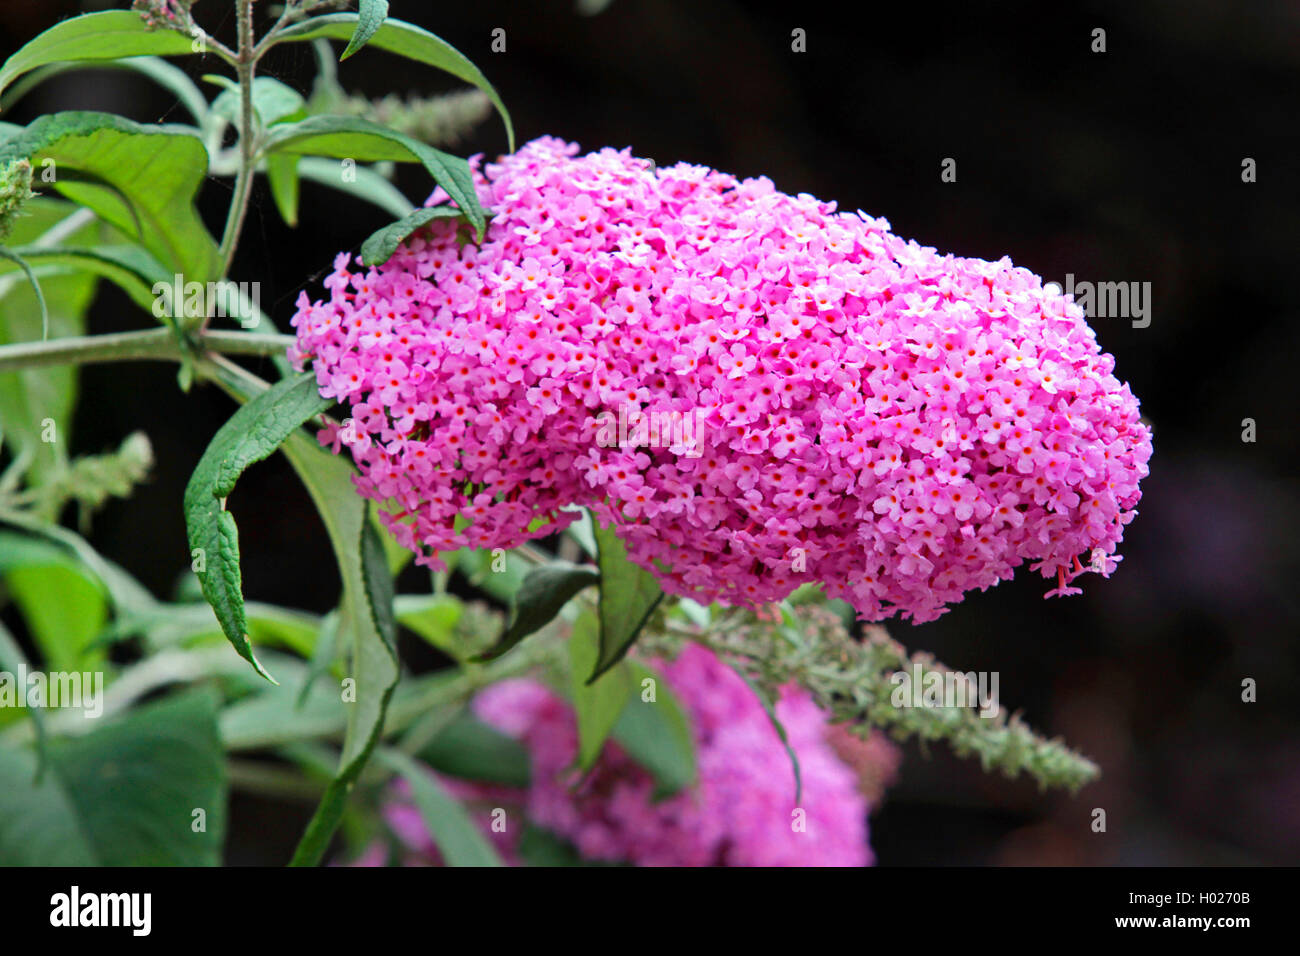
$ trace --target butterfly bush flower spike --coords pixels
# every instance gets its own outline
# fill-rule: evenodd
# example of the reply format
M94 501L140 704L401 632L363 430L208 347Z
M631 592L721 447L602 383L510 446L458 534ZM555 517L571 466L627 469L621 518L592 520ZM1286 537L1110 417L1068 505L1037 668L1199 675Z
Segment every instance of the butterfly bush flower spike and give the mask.
M1084 571L1112 572L1124 527L1134 516L1152 445L1137 404L1076 304L1013 263L943 255L892 234L888 222L751 180L684 163L660 170L624 151L605 149L580 157L577 146L546 137L475 172L480 199L495 215L481 244L466 244L453 221L438 220L409 239L382 267L364 268L346 253L337 258L323 302L299 297L292 361L311 362L322 392L347 408L347 426L326 429L320 440L357 461L361 493L379 503L389 529L428 566L439 567L438 553L463 548L511 548L573 521L565 506L582 504L618 527L633 561L655 572L667 592L747 607L781 599L808 581L851 603L863 619L934 619L971 589L987 589L1026 562L1056 584L1048 596L1078 593L1073 583ZM694 442L607 442L600 429L619 413L697 422Z

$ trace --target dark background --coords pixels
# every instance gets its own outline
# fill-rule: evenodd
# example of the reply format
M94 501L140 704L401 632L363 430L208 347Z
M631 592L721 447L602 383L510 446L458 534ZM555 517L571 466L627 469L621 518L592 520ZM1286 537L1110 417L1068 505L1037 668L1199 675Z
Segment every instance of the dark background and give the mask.
M628 146L662 164L684 159L744 175L769 175L784 192L807 192L890 219L896 233L947 252L992 259L1005 255L1049 280L1152 282L1152 324L1142 330L1117 317L1092 322L1155 428L1155 452L1138 517L1127 531L1121 568L1109 581L1085 577L1083 597L1043 602L1048 583L1026 573L922 626L894 623L893 636L962 670L999 671L1003 703L1097 759L1105 775L1075 798L984 775L975 764L908 745L900 779L871 825L880 864L1294 864L1300 861L1300 741L1296 737L1297 621L1296 367L1300 338L1295 282L1300 196L1296 109L1300 99L1300 8L1292 2L857 4L616 0L598 17L579 16L572 0L446 4L394 0L390 13L438 32L480 65L512 111L520 142L549 133L592 147ZM179 394L171 365L89 366L83 374L74 453L106 451L135 428L147 431L160 459L148 488L97 517L93 543L163 595L189 563L180 503L186 477L232 405L213 389ZM251 471L236 490L248 596L323 611L336 599L335 577L325 536L288 467L276 459ZM232 278L262 281L262 304L283 329L301 286L313 293L337 250L353 248L387 220L383 212L304 182L302 226L288 231L260 185ZM125 75L100 71L48 82L5 118L18 123L55 109L114 109L146 122L184 118L154 87ZM231 862L283 862L310 809L235 799L229 850ZM346 87L374 95L452 89L445 77L374 50L339 67ZM0 56L81 5L0 0ZM92 332L148 327L151 320L105 286L89 320ZM275 51L262 70L307 92L312 70L308 48ZM196 16L229 43L234 17L226 0L199 0ZM200 205L218 233L231 184L212 179ZM462 151L502 152L506 137L494 118ZM398 185L418 203L431 188L421 170L402 169ZM940 182L942 158L957 159L957 183ZM1257 160L1258 182L1241 182L1242 158ZM1093 807L1107 810L1107 833L1090 831ZM1241 702L1241 681L1258 681L1258 703ZM1093 28L1106 29L1107 53L1090 52ZM807 30L807 53L791 52L792 29ZM1244 417L1258 421L1258 442L1241 441ZM507 52L489 51L495 27L506 29ZM176 60L197 75L218 63Z

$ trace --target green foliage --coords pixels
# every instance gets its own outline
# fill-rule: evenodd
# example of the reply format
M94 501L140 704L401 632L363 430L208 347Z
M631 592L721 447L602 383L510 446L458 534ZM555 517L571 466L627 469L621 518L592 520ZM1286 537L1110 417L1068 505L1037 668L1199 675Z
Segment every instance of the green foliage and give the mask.
M76 377L72 368L24 369L0 373L0 425L5 443L19 456L30 461L29 480L36 482L56 472L67 462L67 438L76 398ZM96 275L38 261L34 270L40 279L48 308L50 336L56 338L84 332L84 315L95 293ZM7 274L4 261L0 259L0 345L40 340L42 320L31 285L17 276ZM38 198L31 201L13 224L12 243L23 249L73 214L75 207L61 201ZM75 230L68 240L81 244L103 234L104 228L88 222Z
M399 245L418 229L439 218L454 218L460 215L460 210L447 206L422 208L383 228L374 233L362 244L361 251L362 263L368 266L376 266L384 263L393 255Z
M29 245L14 249L29 265L47 274L65 275L80 272L106 279L114 283L143 309L152 310L154 299L152 289L155 283L162 282L171 286L175 278L147 251L138 245L126 244L101 244L91 247ZM3 264L0 264L0 275L4 274Z
M455 146L492 113L491 100L479 90L457 90L449 93L427 96L391 94L373 99L364 95L345 95L341 92L322 95L313 93L312 101L313 111L339 115L360 117L440 148Z
M90 653L92 644L107 620L107 604L98 583L90 579L71 562L12 569L6 576L6 585L21 611L48 667L57 671L71 671L98 665L104 655L101 649Z
M570 843L549 830L530 824L525 825L516 851L526 867L598 867L623 866L627 864L596 860L586 860L579 855L577 849Z
M96 665L103 659L102 651L90 652L92 643L99 634L109 616L104 586L65 550L41 539L0 531L0 578L21 612L45 665L56 671L69 671Z
M466 714L462 713L449 720L443 730L421 750L419 756L435 770L454 777L512 787L526 787L530 780L530 764L528 752L519 741Z
M47 665L66 667L101 659L107 642L140 638L148 656L120 677L136 693L160 681L193 679L216 666L236 699L221 712L220 737L229 748L272 747L300 740L342 740L338 766L294 862L316 862L337 825L348 795L382 733L397 679L396 612L391 575L410 559L371 518L352 485L353 469L295 432L300 424L325 408L310 376L287 378L260 396L236 375L221 380L246 403L216 435L186 488L185 507L191 546L201 555L197 579L207 604L160 603L80 538L48 522L71 499L88 511L112 495L129 493L147 462L132 443L115 455L66 462L67 429L76 379L63 369L0 374L0 425L15 462L0 482L0 517L34 536L6 534L8 551L0 573ZM264 172L282 218L295 224L303 179L358 195L403 218L416 210L375 170L363 166L342 177L339 162L419 161L456 202L381 231L366 247L386 258L410 232L437 217L463 216L481 236L486 220L464 161L395 131L348 116L315 115L298 91L253 71L185 15L173 23L116 10L66 20L29 43L0 67L0 97L6 106L51 76L88 65L136 71L171 92L197 122L197 127L143 125L109 114L76 111L40 117L24 129L0 123L0 167L13 182L4 192L3 220L11 242L0 265L0 346L76 334L98 278L107 278L143 308L153 308L157 282L220 280L237 241L252 172ZM338 611L323 618L243 601L236 527L224 504L241 471L282 446L325 522L340 570L342 590ZM344 59L369 44L454 73L485 92L510 122L499 97L471 62L431 33L387 17L387 2L364 0L359 13L277 24L252 57L281 42L350 38ZM468 614L447 594L404 599L401 619L432 643L464 659L483 646L465 626L499 628L495 615ZM88 744L131 744L129 732L167 718L169 706L196 698L172 696L89 735L66 738L67 721L52 721L59 774L74 778ZM263 675L249 637L311 659L307 667L270 651L295 687L254 689L205 647L213 640L228 639ZM412 778L423 808L434 808L451 862L494 862L494 855L462 814L460 833L447 829L448 799L425 772ZM209 171L237 179L221 245L202 227L194 202ZM223 89L210 104L184 72L158 57L212 50L234 67L237 78L211 77ZM43 791L12 815L30 823L29 807L56 807L38 825L77 825L63 793ZM148 855L100 846L92 842L70 854L76 862L152 862ZM165 743L155 759L140 756L140 778L167 768L197 784L204 778L193 768L172 765ZM512 743L479 724L470 732L484 773L483 754L505 754ZM403 727L418 715L419 700L438 686L415 680L400 717ZM129 787L113 799L157 816L165 810ZM213 862L219 840L206 843L202 859L162 845L179 862ZM199 354L188 326L176 329L187 365ZM31 183L71 199L76 206L30 197ZM33 327L36 297L44 291L51 319ZM0 760L26 768L24 752L0 747ZM250 87L252 124L245 129L240 84ZM472 684L446 697L446 707L460 707ZM448 761L455 748L444 734L435 747ZM237 146L223 146L224 128L235 126ZM519 583L514 559L502 585ZM21 718L12 741L28 740ZM208 737L217 741L216 721L209 713ZM156 797L178 790L155 786ZM330 684L345 679L342 695Z
M292 436L284 449L324 520L343 582L343 598L340 606L341 632L349 636L355 697L348 714L347 728L338 770L296 852L293 865L314 865L320 860L342 815L346 798L378 740L399 674L396 652L393 585L380 538L369 518L366 502L353 490L350 466L300 435Z
M409 137L361 119L318 115L298 122L278 125L267 136L265 150L268 155L283 153L332 157L360 162L389 161L420 162L438 184L443 187L481 237L486 224L486 215L478 201L468 163Z
M116 614L124 618L143 618L156 611L158 604L149 592L124 570L100 555L80 536L60 526L22 512L5 509L0 512L0 522L17 527L32 537L55 545L62 552L75 558L86 571L101 583Z
M385 0L360 0L357 24L344 52L340 56L340 60L345 60L363 47L381 27L388 13L389 3Z
M314 157L299 157L288 154L279 154L267 158L268 167L274 161L298 161L298 177L332 188L371 203L395 216L402 217L408 215L414 208L413 204L394 187L389 181L369 167L359 165L354 171L355 179L343 179L340 174L340 165L338 161Z
M0 97L0 109L4 109L24 96L33 88L49 79L69 71L88 68L103 69L118 69L136 73L154 82L176 96L177 100L198 123L203 123L209 111L207 100L183 70L156 56L135 56L116 60L70 60L53 63L32 71L8 87Z
M457 552L447 556L448 563L467 578L468 582L502 603L509 604L517 593L530 569L530 562L515 552L508 552L495 556L488 550L471 550Z
M35 781L36 758L24 749L0 749L0 866L97 866L217 865L224 840L226 804L226 783L213 694L199 691L150 704L83 735L52 740L47 746L48 766L39 783Z
M268 181L277 210L287 225L297 226L300 185L300 175L299 168L301 157L289 154L279 154L268 157L266 161L266 173Z
M223 506L243 470L273 453L289 434L314 415L328 409L334 402L319 397L313 376L306 374L284 380L237 411L215 436L194 471L186 490L184 505L191 552L200 552L205 570L198 575L204 595L213 608L225 634L239 653L267 678L273 680L258 661L249 642L242 591L237 528L233 517Z
M574 596L589 586L600 583L600 574L590 568L573 565L566 562L557 562L534 568L525 576L516 596L514 613L510 626L490 651L480 656L480 661L500 656L526 637L548 624Z
M432 646L454 658L460 659L465 656L458 640L457 627L463 617L464 609L460 599L444 594L433 594L426 596L403 596L395 601L394 609L398 622L421 637Z
M614 726L612 736L631 758L651 773L655 781L654 799L666 798L694 785L698 778L695 744L690 721L684 709L662 677L648 667L636 661L627 661L633 693ZM650 688L654 691L654 699L646 699Z
M148 54L160 56L192 53L192 40L176 32L150 30L139 15L128 11L109 11L70 18L55 25L22 47L0 67L0 92L23 74L46 65L70 61L114 60Z
M73 111L42 116L0 146L0 164L23 158L38 166L46 159L54 161L55 188L66 197L93 210L99 216L139 242L167 268L186 277L186 281L204 282L220 277L218 249L194 209L193 200L208 170L208 157L203 142L186 127L145 126L108 113Z
M307 115L306 103L302 95L285 84L271 77L257 77L253 80L251 100L255 118L259 129L266 129L278 123L302 119ZM211 113L234 124L238 121L240 106L240 86L225 76L209 75L203 78L222 86L224 90L211 105Z
M49 337L49 310L40 283L28 262L21 256L8 249L0 247L0 257L11 262L21 270L27 279L36 299L41 322L41 340L46 341Z
M496 91L474 64L444 40L418 26L390 17L369 38L367 45L435 67L477 87L489 97L501 116L506 128L509 152L515 150L515 137L509 113ZM312 18L289 28L279 35L276 42L301 42L324 38L336 40L350 40L357 30L359 17L355 14L340 13Z
M628 560L626 549L613 528L595 523L594 534L597 545L601 582L599 609L600 627L599 652L594 660L589 679L593 681L621 660L636 640L649 617L664 596L655 576Z
M35 732L36 764L32 782L39 784L43 776L47 759L46 747L47 731L41 707L28 708L25 697L20 700L15 700L13 706L0 713L0 727L25 715L30 717ZM0 670L14 674L31 669L26 656L17 641L6 627L0 621Z
M326 526L342 578L341 633L349 637L357 701L350 714L341 770L358 771L382 727L386 705L398 678L393 610L393 586L379 538L368 517L366 502L356 494L351 481L352 469L345 461L330 454L302 435L293 435L285 447L286 455L308 490Z
M591 769L629 700L632 690L632 679L627 666L612 667L591 681L585 677L593 670L599 655L598 621L591 612L583 612L575 623L569 638L571 680L570 685L578 727L579 743L576 765L583 771Z
M410 786L413 799L430 834L447 864L451 866L503 866L499 856L462 806L449 795L428 769L399 751L384 750L379 753L380 761L402 776Z
M257 750L306 740L329 739L343 732L347 719L346 706L337 686L330 687L323 682L315 683L304 696L287 680L282 686L269 686L259 692L248 695L226 707L220 715L220 733L224 746L231 751Z

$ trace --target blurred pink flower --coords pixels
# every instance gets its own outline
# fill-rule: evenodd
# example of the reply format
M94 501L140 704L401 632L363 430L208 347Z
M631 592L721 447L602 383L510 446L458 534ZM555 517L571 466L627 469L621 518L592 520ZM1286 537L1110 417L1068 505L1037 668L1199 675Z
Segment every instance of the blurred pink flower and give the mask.
M865 742L830 724L804 691L788 690L777 704L777 713L799 758L803 799L797 807L791 759L752 689L712 653L692 644L674 662L653 662L690 717L696 744L699 778L697 786L655 802L655 781L614 742L607 742L593 770L580 783L572 768L577 749L577 728L571 705L538 682L522 679L501 682L480 693L473 705L478 717L524 743L531 757L531 784L523 791L452 781L456 794L478 810L478 822L488 833L489 806L516 808L531 823L568 840L584 859L652 866L861 866L874 862L868 842L867 814L897 771L898 750L877 734ZM399 789L384 816L404 847L407 864L439 862L436 849L416 811ZM510 861L515 863L520 824L515 821L505 834L491 835ZM383 861L366 854L369 866ZM655 706L635 700L627 706Z

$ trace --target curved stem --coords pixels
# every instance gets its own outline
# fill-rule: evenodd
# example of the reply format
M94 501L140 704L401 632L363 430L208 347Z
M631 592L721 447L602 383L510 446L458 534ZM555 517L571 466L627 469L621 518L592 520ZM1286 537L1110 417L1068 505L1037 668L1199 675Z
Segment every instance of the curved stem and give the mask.
M274 45L281 30L301 12L291 0L286 0L284 7L278 19L271 29L259 40L254 48L253 54L255 60L260 59L267 49Z
M254 170L254 161L252 88L257 56L254 44L252 18L252 0L237 0L238 56L236 70L241 96L241 109L239 139L240 164L220 248L221 278L228 275L246 214Z
M179 361L182 355L174 332L166 327L148 330L99 335L62 338L39 342L22 343L0 346L0 371L56 365L136 360ZM210 330L197 335L199 350L238 355L273 355L283 352L294 340L293 336L259 333Z

